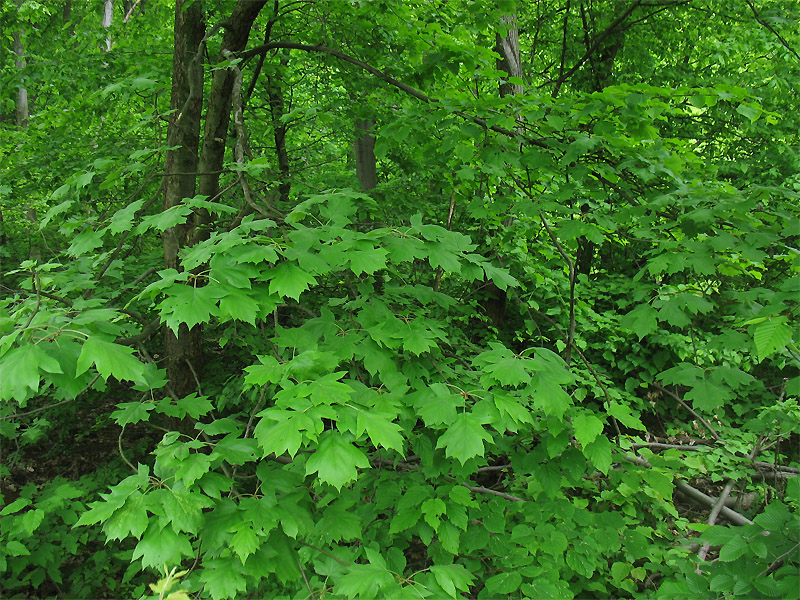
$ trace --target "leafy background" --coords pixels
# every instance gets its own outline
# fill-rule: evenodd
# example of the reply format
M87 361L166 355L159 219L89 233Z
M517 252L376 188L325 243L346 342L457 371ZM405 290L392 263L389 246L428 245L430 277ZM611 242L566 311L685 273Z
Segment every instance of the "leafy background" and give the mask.
M2 214L0 333L0 433L3 451L0 568L4 596L46 598L567 598L798 597L798 533L798 331L800 203L798 6L789 0L576 2L177 2L111 2L111 25L101 26L104 4L17 2L0 6L6 51L0 67L0 191ZM198 98L196 145L173 141L184 111ZM192 17L201 25L198 61L179 62ZM182 89L172 60L201 75ZM193 190L169 204L171 182L180 179ZM181 151L195 161L191 173L175 167ZM28 115L19 113L19 88L28 92ZM202 170L216 147L220 168Z

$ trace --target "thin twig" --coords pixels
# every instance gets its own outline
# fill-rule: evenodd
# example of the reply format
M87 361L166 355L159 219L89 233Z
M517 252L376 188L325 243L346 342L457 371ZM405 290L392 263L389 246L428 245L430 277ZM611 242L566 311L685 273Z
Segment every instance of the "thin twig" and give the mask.
M761 18L756 9L750 0L744 0L750 8L757 22L763 26L775 36L787 50L789 50L800 62L800 55L772 26Z
M794 546L784 553L778 557L763 571L755 577L759 577L771 574L783 565L783 559L790 554L796 550L800 547L800 541L794 545Z
M311 600L316 600L316 596L313 591L306 576L304 569L300 560L298 560L298 566L300 570L303 580L309 592L309 596Z
M567 263L569 271L570 296L569 299L569 326L567 344L565 355L565 362L570 365L574 341L576 327L575 306L575 283L576 275L574 263L561 244L558 240L544 215L542 211L539 211L539 215L544 226L551 240L556 247L559 253Z
M301 540L294 540L302 545L319 552L331 558L342 565L351 566L353 565L353 563L343 560L328 552L322 549Z
M510 501L519 502L523 502L525 499L515 496L494 490L481 486L471 486L466 483L461 482L461 485L474 492L479 493L495 495Z
M684 402L683 399L674 392L656 383L652 383L658 388L672 397L684 408L703 424L717 442L722 441L720 437L711 425L695 411Z
M125 429L125 425L123 425L121 429L120 433L118 437L118 445L119 453L123 461L136 473L137 470L133 465L127 458L124 453L122 446L122 439Z

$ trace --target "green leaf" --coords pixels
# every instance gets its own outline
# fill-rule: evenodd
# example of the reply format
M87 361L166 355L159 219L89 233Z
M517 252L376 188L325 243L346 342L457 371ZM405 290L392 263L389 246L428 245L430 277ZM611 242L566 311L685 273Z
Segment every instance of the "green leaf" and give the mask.
M684 396L684 400L691 401L694 407L701 410L709 412L713 411L723 405L734 397L733 393L727 386L714 383L708 374L704 374L703 379L695 383L693 387Z
M473 361L475 365L481 367L486 374L484 378L490 382L493 380L505 386L514 386L532 381L528 370L533 369L533 365L529 359L522 358L500 344L491 343L492 349L479 354Z
M357 277L363 273L370 275L386 267L386 258L388 251L382 248L373 248L364 250L349 250L346 255L349 260L349 267Z
M182 480L187 488L191 486L195 481L209 471L212 462L212 458L205 454L197 453L193 453L182 459L175 475L175 480Z
M16 499L9 504L4 507L0 511L0 516L6 516L18 511L32 503L28 498L21 497Z
M173 332L177 332L181 324L185 324L190 329L196 325L210 321L211 317L219 315L220 311L217 305L217 300L226 294L219 286L210 285L196 287L179 283L175 283L164 291L167 296L159 305L162 319Z
M317 283L314 277L302 269L288 262L283 262L274 267L270 272L270 282L269 289L270 293L274 293L292 298L298 301L302 292L310 288L308 286Z
M309 385L310 393L310 397L313 403L318 404L345 404L349 402L352 394L352 388L339 380L347 373L343 371L331 373L316 379Z
M418 356L438 346L435 340L436 333L415 320L405 326L409 329L402 335L403 343L403 349L408 351Z
M293 458L302 444L302 431L314 430L314 422L305 412L293 411L286 411L272 408L262 412L262 418L255 427L253 433L263 451L265 457L273 452L277 456L287 453Z
M227 462L232 465L241 465L254 459L256 448L256 441L250 438L246 439L241 438L238 434L230 434L215 444L214 450Z
M719 560L723 562L729 562L738 559L749 551L749 544L742 535L735 535L726 543L721 547L719 554Z
M518 287L519 283L515 278L510 275L506 269L495 267L485 262L482 266L487 278L491 280L499 289L504 290L510 287Z
M132 225L136 212L143 206L144 202L143 200L137 200L123 208L116 211L109 222L108 231L112 234L116 234L130 229Z
M420 508L424 519L435 531L440 523L440 518L446 511L446 506L443 500L439 498L430 498L423 502Z
M130 535L138 539L147 529L149 522L148 516L145 504L145 496L136 490L125 502L125 504L107 519L103 520L103 531L109 539L123 540Z
M149 229L155 229L162 232L169 228L185 222L187 217L192 213L192 209L182 204L179 204L157 214L143 218L139 225L136 228L134 232L138 235L145 233Z
M756 104L748 104L742 103L737 107L736 112L744 116L749 119L751 124L755 122L762 113L761 107Z
M583 447L582 453L587 457L596 468L604 474L608 474L612 461L612 446L608 439L602 436L597 438L592 442Z
M358 436L366 430L372 442L376 446L381 446L387 449L392 449L403 455L404 446L403 429L391 420L391 415L380 413L367 409L360 409L358 412L356 432Z
M470 413L465 412L456 416L453 423L444 434L440 436L436 448L444 447L446 458L454 457L460 461L462 465L473 456L483 456L485 451L484 442L492 442L492 436L486 431L477 417Z
M522 582L522 577L518 571L509 571L491 577L486 580L486 589L491 594L511 594L519 589Z
M0 370L2 374L0 378L0 398L7 399L14 399L21 402L39 391L40 371L52 373L63 373L57 360L42 349L41 345L33 344L28 344L9 350L0 360Z
M654 332L658 329L657 312L653 307L648 304L641 304L622 317L620 321L621 326L632 331L637 335L639 340Z
M458 255L448 250L444 244L438 243L432 243L427 246L429 263L435 269L442 268L444 272L459 273L461 269L461 265Z
M161 497L163 514L169 521L173 529L177 532L195 533L199 531L204 520L203 509L214 506L213 500L197 492L190 492L184 489L171 489L166 491Z
M602 432L604 428L603 422L595 416L586 412L582 412L572 419L575 438L580 442L583 447L595 440Z
M133 348L121 345L92 336L84 342L76 366L76 374L79 375L87 371L90 366L94 364L101 376L106 380L112 376L118 380L142 381L144 376L144 365L138 360L132 356L135 352Z
M88 228L76 236L71 243L67 251L70 256L77 257L92 251L101 246L103 242L102 236L102 232L93 230Z
M439 526L437 530L437 536L442 547L445 550L451 554L455 555L459 552L461 532L457 527L448 521L444 521Z
M5 553L9 556L30 556L30 551L22 543L17 540L9 540L5 542L4 547Z
M787 317L783 316L779 316L768 319L754 326L753 336L758 356L759 362L776 352L782 350L792 339L792 329L787 323Z
M358 477L357 468L367 468L371 465L365 454L350 443L346 441L340 433L333 431L327 431L320 436L318 448L306 463L306 474L309 475L316 472L321 480L328 483L341 490L342 486Z
M246 293L233 288L229 288L220 300L219 305L220 310L219 317L227 317L255 325L257 315L259 308L258 302Z
M631 414L631 408L626 405L619 404L615 402L610 402L607 407L607 411L609 415L617 419L617 421L626 427L643 431L647 429L646 428L639 418Z
M381 589L391 586L394 582L394 577L384 568L378 565L371 564L367 565L355 564L348 567L348 572L339 577L336 583L335 590L339 597L348 598L371 598L386 597L379 593Z
M641 472L642 479L656 491L662 499L670 500L673 495L674 486L672 482L672 478L667 474L648 469Z
M180 418L187 415L196 420L213 410L213 403L205 396L199 396L195 393L192 393L187 396L176 401L176 405L180 411Z
M572 402L570 396L565 392L561 386L554 382L548 377L539 374L535 378L532 389L534 405L546 414L562 420L565 412Z
M247 581L242 572L242 565L227 558L218 558L216 559L205 559L199 577L204 584L203 590L211 596L212 600L228 600L240 597L239 592L245 592L247 588Z
M249 524L241 524L230 540L230 546L244 564L249 556L256 552L261 547L261 542L257 534Z
M398 510L392 518L390 525L389 533L392 534L398 533L406 530L415 525L419 520L421 516L419 509L416 507L412 507L401 510Z
M118 425L123 426L133 423L149 420L149 411L156 407L153 402L129 402L127 403L121 403L117 405L118 410L111 413L111 417L116 421Z
M182 534L175 533L172 528L168 526L160 527L156 520L151 520L148 530L133 550L131 561L141 557L142 567L158 569L165 564L181 564L184 556L192 556L194 552L188 537Z
M278 383L283 378L284 368L274 357L267 355L258 355L256 356L261 364L249 366L244 369L247 374L244 379L246 386L262 386L268 383Z
M430 571L434 576L436 581L449 596L453 598L457 598L457 590L467 593L474 579L473 575L463 566L459 564L451 564L449 565L434 565L430 567Z

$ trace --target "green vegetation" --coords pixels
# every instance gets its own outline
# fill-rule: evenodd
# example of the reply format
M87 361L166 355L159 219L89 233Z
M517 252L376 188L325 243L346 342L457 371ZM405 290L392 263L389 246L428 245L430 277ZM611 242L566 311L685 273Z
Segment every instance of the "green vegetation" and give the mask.
M0 5L5 57L0 65L0 443L0 595L10 598L296 599L553 598L798 598L800 557L800 374L800 32L800 6L793 0L340 1L128 0L82 3L17 0Z

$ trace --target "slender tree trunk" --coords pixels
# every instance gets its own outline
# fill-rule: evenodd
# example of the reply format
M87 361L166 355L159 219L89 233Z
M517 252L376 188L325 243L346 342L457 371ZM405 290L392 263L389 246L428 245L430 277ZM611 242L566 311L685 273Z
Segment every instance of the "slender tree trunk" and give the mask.
M186 0L180 0L176 3L171 104L172 113L168 129L167 144L175 149L167 151L165 162L165 191L163 201L164 210L180 204L183 198L195 196L199 141L203 94L202 44L204 33L204 21L199 2L192 2L185 8ZM176 335L171 329L166 328L164 350L167 373L172 389L179 398L187 395L196 389L193 371L198 372L202 358L201 330L198 326L190 330L183 324ZM163 234L162 239L165 268L178 269L178 253L191 237L191 227L187 224L167 229Z
M286 124L280 120L285 111L285 107L283 91L283 83L281 75L288 64L288 51L280 61L280 68L275 75L268 77L268 94L275 146L278 163L279 181L278 189L280 196L280 201L287 202L291 188L290 173L290 164L286 142L286 135L287 129Z
M363 190L367 191L375 188L377 184L377 176L376 159L374 151L375 143L375 136L370 132L375 123L373 120L357 120L355 123L356 137L354 143L354 148L357 176Z
M175 37L171 107L173 111L168 132L168 146L177 148L167 154L165 168L167 179L163 207L167 209L177 205L185 198L198 194L214 197L219 193L219 178L224 156L232 103L233 73L228 69L215 70L206 112L204 132L198 160L198 148L203 101L202 47L204 35L203 15L199 2L179 1L176 6ZM165 351L167 374L173 392L181 398L195 390L203 370L202 327L196 326L190 330L182 325L176 335L167 328L165 335ZM209 213L203 210L195 213L187 224L169 229L163 235L164 262L167 268L178 268L178 254L181 248L208 238L211 221ZM238 52L246 46L253 22L265 2L239 0L227 22L219 59L224 60L229 52Z
M497 62L497 67L506 74L506 78L499 85L499 93L500 97L519 95L523 92L523 88L520 84L509 81L510 78L522 78L521 61L521 56L516 14L512 15L503 15L500 25L505 30L505 36L498 31L496 35L496 50L500 57ZM487 294L482 303L484 309L494 326L499 327L503 324L505 317L507 294L492 282L487 280L485 286Z
M113 0L105 0L103 16L101 24L104 29L110 28L113 18ZM104 51L107 52L111 50L113 46L113 43L109 35L105 41Z
M220 171L222 167L231 114L234 73L229 69L219 69L214 72L206 115L199 167L198 193L212 198L217 196L219 188ZM239 0L228 20L218 58L219 62L226 60L228 54L242 51L246 46L254 20L265 5L267 0ZM206 240L210 234L211 219L207 210L200 210L195 215L195 230L194 241Z
M522 78L521 59L517 21L516 15L506 15L501 18L501 25L507 28L506 36L501 36L500 31L496 35L496 50L500 56L497 65L499 69L506 73L508 78ZM523 93L523 85L509 82L508 79L499 85L499 93L501 97L512 95L518 95Z
M19 85L17 94L16 111L16 122L19 127L26 128L29 122L29 107L27 90L24 86L24 81L22 73L26 66L24 42L25 33L24 29L20 25L20 29L13 32L13 49L15 56L15 66L19 73ZM17 7L20 3L20 0L16 0Z

